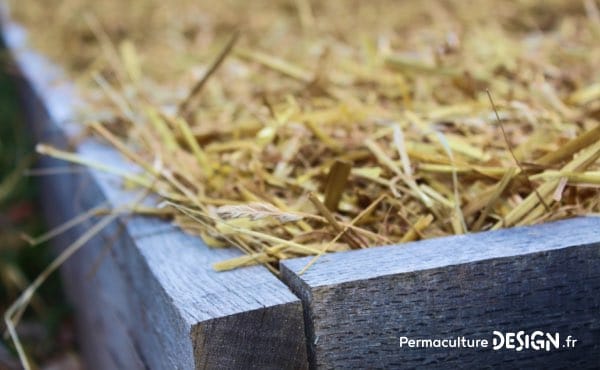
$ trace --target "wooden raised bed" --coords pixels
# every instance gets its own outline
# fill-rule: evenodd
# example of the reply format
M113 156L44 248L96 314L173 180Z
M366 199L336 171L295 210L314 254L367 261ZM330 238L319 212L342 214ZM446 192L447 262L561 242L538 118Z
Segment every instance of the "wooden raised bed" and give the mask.
M600 368L600 218L584 217L538 226L435 239L407 244L333 254L321 257L306 273L298 275L310 258L282 262L283 282L261 266L216 273L210 264L239 254L235 249L209 249L197 238L187 236L168 223L153 219L124 217L91 242L63 267L62 274L70 297L76 308L82 348L88 367L101 369L278 368L360 368L409 367L444 368L455 366L523 367L527 366ZM66 149L70 146L67 137L77 133L76 125L69 124L76 96L69 85L56 83L62 74L25 46L22 30L5 20L3 24L3 36L22 74L20 81L25 105L35 138ZM132 193L122 190L116 179L82 167L75 172L41 178L46 217L53 227L106 200L115 207L133 199ZM515 332L560 332L562 342L569 335L578 340L576 347L545 351L480 348L400 348L399 338L428 339L464 337L492 339L492 331ZM127 165L114 150L88 139L75 147L79 153L123 168ZM79 227L56 240L59 247L69 244L89 226ZM58 166L57 161L42 159L42 167Z

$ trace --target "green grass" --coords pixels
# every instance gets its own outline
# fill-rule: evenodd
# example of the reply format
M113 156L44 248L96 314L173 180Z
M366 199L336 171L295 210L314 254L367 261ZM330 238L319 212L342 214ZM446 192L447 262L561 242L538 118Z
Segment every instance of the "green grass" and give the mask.
M22 290L21 284L33 280L53 258L49 245L45 244L35 247L30 247L20 238L20 234L38 235L45 231L38 200L35 178L23 176L21 168L31 162L33 158L33 143L30 138L20 111L16 88L11 75L15 73L4 54L0 54L0 309L3 313ZM66 330L69 331L70 310L64 299L59 276L55 274L42 287L39 292L39 300L34 309L28 309L24 319L24 325L38 333L29 338L23 334L22 339L34 362L43 363L49 358L71 347L69 339L66 344L61 338ZM2 345L12 352L13 346L8 340L0 339ZM0 357L0 369L3 366Z

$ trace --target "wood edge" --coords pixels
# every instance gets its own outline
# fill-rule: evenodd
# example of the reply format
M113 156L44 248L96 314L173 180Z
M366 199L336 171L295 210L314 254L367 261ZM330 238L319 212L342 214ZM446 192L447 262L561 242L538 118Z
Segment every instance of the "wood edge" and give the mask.
M600 227L600 216L589 215L560 220L537 225L516 227L492 231L488 231L462 235L453 235L402 244L380 246L371 248L326 254L306 270L305 274L295 277L304 283L306 287L314 288L340 284L357 280L372 279L388 275L392 275L475 262L498 258L530 254L535 252L566 248L582 244L586 245L600 242L600 231L595 231L593 226ZM428 265L424 263L404 267L402 257L412 257L423 253L429 253L429 257L443 254L445 261ZM281 269L287 272L288 278L304 268L313 257L303 257L281 261ZM592 229L582 233L568 235L570 239L564 240L555 235L556 228L565 232L574 229L586 229ZM350 268L357 272L356 278L347 275ZM389 260L398 260L397 267L390 267ZM325 280L324 276L334 277L333 281ZM509 245L504 249L496 249L503 244ZM447 251L449 245L456 248ZM535 241L525 241L526 237Z

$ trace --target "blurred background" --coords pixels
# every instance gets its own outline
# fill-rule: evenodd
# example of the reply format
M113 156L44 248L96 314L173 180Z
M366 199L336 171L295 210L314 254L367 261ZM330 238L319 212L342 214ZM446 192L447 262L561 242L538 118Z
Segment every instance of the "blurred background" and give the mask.
M36 236L44 232L45 228L39 208L35 176L29 173L29 169L35 166L34 144L28 136L27 129L21 115L16 87L14 81L18 73L12 65L2 45L0 44L0 299L0 312L4 312L23 290L50 262L52 254L48 242L32 248L23 238L23 234ZM71 311L62 294L59 274L54 274L41 288L26 313L23 321L18 327L18 332L32 363L40 369L80 369L79 362L74 345L73 330ZM11 341L5 335L4 319L1 326L3 335L0 340L0 369L21 369Z

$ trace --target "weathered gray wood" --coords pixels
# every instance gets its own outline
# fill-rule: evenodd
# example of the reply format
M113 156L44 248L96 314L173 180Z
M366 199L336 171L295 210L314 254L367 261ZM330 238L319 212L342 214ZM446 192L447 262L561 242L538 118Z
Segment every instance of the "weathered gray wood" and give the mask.
M304 304L311 368L426 368L471 367L600 368L600 217L583 217L538 226L427 240L404 245L383 247L325 255L302 275L297 275L311 259L306 258L282 262L283 278L301 298ZM559 332L563 342L569 334L578 340L575 349L564 349L547 352L480 349L433 349L399 348L399 337L404 336L414 339L452 338L459 336L492 340L493 330L504 332L531 331Z
M80 340L87 367L99 369L177 369L208 368L240 369L253 368L305 368L307 364L302 309L300 302L283 283L261 265L222 273L215 272L211 266L214 262L240 255L236 249L210 249L198 238L187 235L165 222L153 219L124 217L108 227L65 264L61 271L69 297L75 306ZM25 47L23 31L5 18L3 24L4 37L22 73L21 86L26 110L36 139L65 148L69 145L65 131L76 132L78 127L66 123L72 120L76 95L59 70L49 65L46 60ZM40 181L45 214L53 227L90 208L106 202L116 207L131 202L136 194L122 189L117 178L79 167L77 172L46 177ZM128 164L113 150L90 139L76 146L81 155L126 169ZM57 243L62 249L91 226L87 223L58 238ZM40 161L43 167L62 166L66 165L47 158Z

